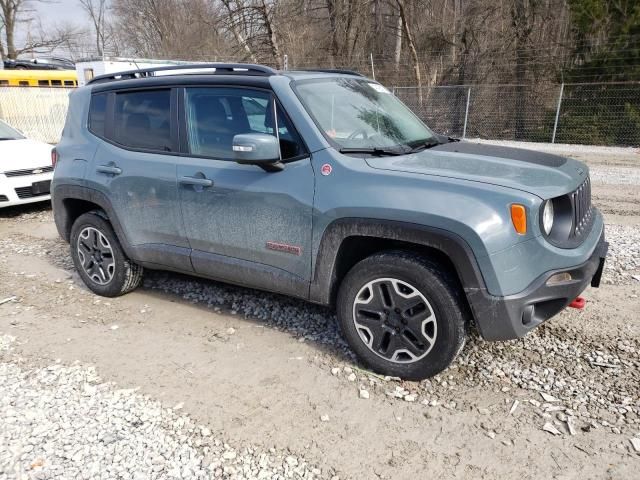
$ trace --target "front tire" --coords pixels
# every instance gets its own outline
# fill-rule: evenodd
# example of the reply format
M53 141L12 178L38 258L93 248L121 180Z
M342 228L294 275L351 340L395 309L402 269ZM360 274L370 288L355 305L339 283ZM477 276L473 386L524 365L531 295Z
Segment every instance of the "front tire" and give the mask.
M70 237L70 246L71 254L75 267L86 286L96 294L107 297L114 297L122 295L131 291L139 286L142 280L143 268L127 258L109 222L97 212L90 212L82 215L74 222Z
M449 366L465 343L465 312L459 290L450 273L439 265L412 253L399 251L392 251L376 254L361 261L350 270L341 284L337 300L337 313L340 326L344 336L361 361L376 372L409 380L420 380L438 374Z

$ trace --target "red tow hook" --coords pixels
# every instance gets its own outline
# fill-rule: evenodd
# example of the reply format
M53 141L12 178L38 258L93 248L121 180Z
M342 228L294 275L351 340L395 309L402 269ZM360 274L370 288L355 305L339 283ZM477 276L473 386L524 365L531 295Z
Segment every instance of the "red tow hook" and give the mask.
M569 304L569 307L577 309L582 309L586 306L586 302L585 298L578 296Z

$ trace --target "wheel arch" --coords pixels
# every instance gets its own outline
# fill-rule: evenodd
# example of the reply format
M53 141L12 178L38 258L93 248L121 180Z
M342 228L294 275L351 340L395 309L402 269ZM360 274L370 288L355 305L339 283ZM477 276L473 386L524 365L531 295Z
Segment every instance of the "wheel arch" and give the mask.
M334 305L340 283L351 267L364 258L384 250L404 250L413 252L435 261L453 273L453 277L464 293L465 299L469 305L468 291L487 290L474 253L467 242L457 234L443 229L396 221L360 218L341 218L329 224L322 235L315 260L315 267L310 289L310 301L326 305Z
M55 224L59 234L65 241L69 242L71 231L73 224L78 217L83 214L93 210L98 210L102 212L105 219L109 221L112 226L121 245L127 256L131 257L131 249L125 235L121 225L109 200L106 195L98 191L85 187L62 185L56 187L53 194L52 200Z

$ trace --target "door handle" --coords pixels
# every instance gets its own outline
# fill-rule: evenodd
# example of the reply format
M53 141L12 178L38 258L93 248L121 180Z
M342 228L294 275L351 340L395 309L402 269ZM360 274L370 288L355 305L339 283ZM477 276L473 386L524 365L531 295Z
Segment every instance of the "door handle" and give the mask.
M96 168L96 172L114 175L118 175L122 173L122 170L118 167L111 165L101 165Z
M204 187L209 187L213 186L213 181L209 179L205 178L201 178L189 176L182 176L179 178L179 182L184 185L192 185Z

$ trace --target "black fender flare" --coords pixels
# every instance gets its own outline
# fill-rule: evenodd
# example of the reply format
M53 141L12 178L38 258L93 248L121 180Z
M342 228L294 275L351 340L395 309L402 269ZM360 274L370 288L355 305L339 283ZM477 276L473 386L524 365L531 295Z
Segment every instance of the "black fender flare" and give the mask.
M135 258L133 250L127 239L121 224L110 201L106 195L94 189L87 187L75 185L60 185L55 187L52 197L54 220L59 234L65 241L70 242L69 233L71 230L73 219L69 217L68 212L64 204L65 201L71 199L83 200L94 204L105 212L109 221L113 227L120 243L123 249L129 258Z
M486 291L486 286L475 256L470 246L461 236L443 229L398 221L352 217L338 219L329 224L323 233L315 260L315 268L310 287L309 300L324 305L332 305L337 285L337 257L342 243L350 237L357 236L401 241L438 250L448 257L455 268L468 300L470 292Z

